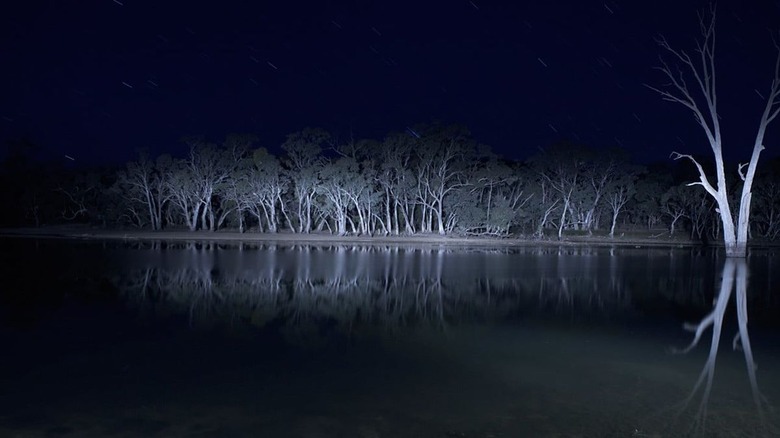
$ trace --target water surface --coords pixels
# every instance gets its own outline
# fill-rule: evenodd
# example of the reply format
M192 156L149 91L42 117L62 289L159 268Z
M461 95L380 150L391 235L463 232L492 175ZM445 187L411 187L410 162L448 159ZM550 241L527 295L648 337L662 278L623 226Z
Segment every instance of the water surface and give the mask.
M746 312L737 312L738 293L720 295L725 261L714 251L697 249L548 247L540 248L462 248L431 246L295 246L288 245L224 246L211 243L171 244L54 240L0 239L0 269L5 282L0 293L0 340L3 350L0 380L0 436L157 437L179 436L358 437L575 437L778 436L780 387L778 253L755 250L747 263ZM710 327L688 353L676 353L695 339L682 325L710 316L719 295L729 299L713 321L722 321L719 338ZM740 332L738 315L749 315L747 349L732 349L732 339Z

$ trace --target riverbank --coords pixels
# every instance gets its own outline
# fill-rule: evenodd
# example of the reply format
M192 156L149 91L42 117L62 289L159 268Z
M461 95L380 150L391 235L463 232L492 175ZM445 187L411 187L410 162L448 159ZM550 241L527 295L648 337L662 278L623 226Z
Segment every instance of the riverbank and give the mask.
M319 244L424 244L466 246L590 245L601 246L697 246L701 244L684 238L677 237L671 238L665 233L661 235L647 234L622 235L614 237L593 235L565 236L562 240L552 237L537 239L518 237L482 237L442 236L434 234L426 234L391 236L357 236L353 235L339 236L326 233L297 234L288 232L268 233L225 231L210 232L206 231L169 230L157 231L132 229L122 230L104 229L73 225L29 228L0 229L0 237L55 238L111 240L202 241L244 243L273 243L296 244L306 243Z

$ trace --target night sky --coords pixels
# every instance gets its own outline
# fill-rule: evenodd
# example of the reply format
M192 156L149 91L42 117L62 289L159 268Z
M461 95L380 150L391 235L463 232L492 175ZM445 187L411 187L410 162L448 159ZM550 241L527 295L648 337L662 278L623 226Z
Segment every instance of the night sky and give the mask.
M5 2L0 8L0 142L26 137L41 145L43 158L73 157L77 163L102 164L120 163L135 158L137 149L183 154L183 136L200 135L219 142L229 133L256 133L262 145L276 151L287 134L309 126L326 128L339 139L377 138L415 124L439 121L467 125L476 139L508 158L523 159L540 148L564 139L599 147L622 146L632 151L637 161L665 160L671 151L706 152L706 140L687 109L664 101L642 84L663 85L663 74L654 70L661 52L653 38L662 33L674 46L692 50L698 33L697 12L709 4L702 1L556 1L502 2L485 0L411 1L223 1L219 2L114 0L30 1ZM780 2L773 0L721 0L718 6L718 61L719 96L728 156L747 158L770 83L776 53L770 31L780 29ZM780 125L776 120L766 139L770 155L780 150Z

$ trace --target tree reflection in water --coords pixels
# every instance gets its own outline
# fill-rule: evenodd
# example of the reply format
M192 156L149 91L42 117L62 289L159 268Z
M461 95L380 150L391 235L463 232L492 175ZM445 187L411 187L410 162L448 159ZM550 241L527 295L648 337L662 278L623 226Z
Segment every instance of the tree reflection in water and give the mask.
M753 360L760 361L760 385L771 402L778 398L778 346L763 341L777 337L779 260L769 250L751 253L749 289L746 269L738 260L726 265L713 251L661 248L596 248L561 246L507 248L443 247L436 245L279 245L173 244L61 243L52 239L36 250L8 252L6 271L18 275L26 265L47 268L19 281L18 295L33 293L46 307L30 307L29 300L9 309L32 313L42 323L26 334L14 328L4 332L7 376L0 435L50 435L61 426L73 427L80 436L108 436L117 421L161 421L171 425L163 434L174 436L203 435L200 424L214 425L213 435L232 435L311 436L327 427L319 436L507 436L680 437L707 428L706 437L780 436L762 421L777 425L780 419L759 394ZM31 411L47 414L36 430L13 423ZM686 349L689 343L699 346L684 356L658 354L671 344ZM698 321L690 334L668 325L670 320ZM728 352L733 333L741 352ZM737 297L737 312L730 311L732 297ZM727 345L717 351L724 331ZM748 363L749 382L745 380L744 361ZM79 433L88 425L94 433Z
M767 420L765 414L770 405L759 389L756 376L756 369L748 331L747 291L748 277L748 267L745 259L727 258L723 267L721 284L714 301L712 311L697 323L686 323L683 328L694 333L693 340L684 348L671 350L675 353L684 354L689 352L697 346L706 330L712 327L712 335L709 352L704 366L692 390L680 405L673 426L678 425L686 414L692 413L693 419L689 425L687 432L695 436L704 436L706 432L708 410L715 372L715 368L725 316L732 292L736 288L735 298L737 311L738 331L732 340L732 349L743 351L752 397L756 411L756 432L762 436L770 436L770 429L774 429ZM690 405L699 397L698 405L694 408ZM719 424L719 429L723 429L725 425Z
M217 248L186 248L167 252L154 249L159 258L144 268L123 272L113 279L129 300L145 311L187 315L191 325L239 324L263 327L273 322L284 325L291 333L298 329L312 331L312 325L324 325L348 332L358 323L392 330L407 326L433 326L443 330L448 324L472 321L495 321L527 313L558 314L577 319L589 315L627 315L631 312L630 276L621 277L608 270L597 276L592 252L568 248L543 250L541 261L519 273L515 266L506 265L506 250L450 248L442 247L302 246L282 249L265 247L258 251L221 251ZM573 255L591 260L577 263ZM473 266L477 261L485 266Z
M494 394L497 407L538 393L544 407L532 403L515 411L519 428L524 422L521 412L540 412L553 418L562 409L575 421L595 421L602 412L610 412L625 436L681 436L680 430L703 431L705 425L721 434L723 424L734 429L752 427L752 417L733 406L753 406L739 402L719 403L733 393L718 389L727 368L722 361L713 390L715 362L727 307L736 286L739 332L733 344L743 349L760 422L769 406L758 392L751 345L747 335L747 268L741 260L729 260L723 268L723 282L700 273L718 270L722 262L714 256L661 248L637 251L568 247L495 249L422 246L301 245L261 245L240 249L218 245L185 247L168 245L164 248L141 247L145 253L124 259L111 278L134 310L154 319L197 328L235 331L239 336L259 334L271 349L282 344L297 354L304 349L328 347L314 353L341 352L346 341L370 340L371 347L356 354L374 354L374 341L420 338L421 342L453 339L440 348L460 348L481 336L508 333L512 336L489 338L475 350L464 349L452 354L469 367L477 366L503 387L518 391L515 399ZM660 345L669 345L665 332L656 334L653 316L662 315L665 322L674 307L709 314L698 324L688 326L695 334L691 343L678 352L691 352L711 326L714 330L710 353L698 379L677 373L678 357L666 357L656 365L622 360L637 350L653 359ZM647 405L660 406L684 393L689 396L673 409L681 411L668 434L652 435L669 424L670 409L647 419ZM623 331L633 321L650 322L655 344L634 347L635 338ZM604 321L609 328L617 328L631 348L621 344L620 338L588 332L589 321ZM766 299L761 293L751 297L750 315L755 322ZM754 290L770 290L758 281L768 277L754 264ZM569 319L576 322L575 330L558 331L560 321ZM525 323L526 316L544 318L541 324ZM475 325L480 333L457 339ZM539 333L551 336L541 344ZM776 419L776 413L767 412L767 418ZM566 342L576 338L576 347Z

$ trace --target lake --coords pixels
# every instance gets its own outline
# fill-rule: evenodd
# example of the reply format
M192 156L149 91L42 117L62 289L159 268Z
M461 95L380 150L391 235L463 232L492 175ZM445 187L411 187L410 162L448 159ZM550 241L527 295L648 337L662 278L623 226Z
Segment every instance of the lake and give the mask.
M780 271L780 251L754 249L747 261L725 261L717 249L576 247L457 247L430 245L316 245L135 242L0 238L0 347L0 436L37 437L469 437L713 437L780 436ZM697 323L706 322L695 345Z

